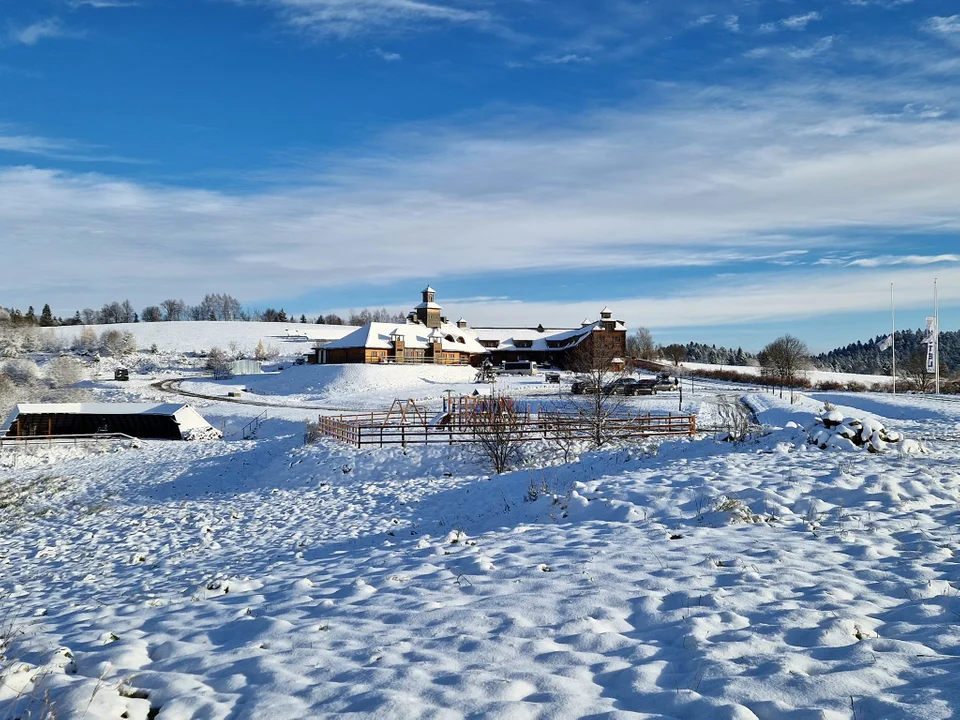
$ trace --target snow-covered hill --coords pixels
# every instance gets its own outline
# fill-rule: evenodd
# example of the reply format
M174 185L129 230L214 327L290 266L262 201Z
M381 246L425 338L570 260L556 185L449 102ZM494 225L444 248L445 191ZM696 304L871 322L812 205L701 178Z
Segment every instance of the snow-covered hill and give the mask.
M57 718L288 720L325 717L436 718L953 718L960 712L959 544L956 529L960 499L960 404L945 398L836 393L803 395L794 405L769 393L748 398L765 425L786 428L743 444L722 442L722 434L577 451L567 464L559 446L528 445L523 468L497 476L471 446L355 449L329 441L303 446L303 422L317 413L286 405L346 397L358 407L378 409L393 396L439 397L447 388L473 387L463 367L290 367L282 373L241 379L259 400L274 401L255 440L243 440L240 429L265 408L197 398L194 404L226 437L218 443L150 442L0 449L0 718L41 716L45 707ZM846 416L869 418L924 442L930 452L916 455L818 449L789 426L810 424L827 400ZM88 382L98 401L156 399L164 394L142 377L128 383ZM738 400L728 385L700 383L683 400L703 417ZM510 391L537 397L545 383L518 378ZM628 399L639 408L680 401L677 394ZM164 346L180 352L203 338L182 336ZM220 394L238 380L197 385Z
M310 351L313 340L334 340L345 336L357 328L346 326L288 323L242 322L214 322L210 321L188 322L178 322L127 323L96 326L69 326L54 328L53 332L69 344L87 327L99 333L109 329L133 333L139 349L146 350L156 345L159 351L176 353L195 352L205 352L215 346L226 349L233 343L250 355L261 340L265 345L277 348L284 357Z

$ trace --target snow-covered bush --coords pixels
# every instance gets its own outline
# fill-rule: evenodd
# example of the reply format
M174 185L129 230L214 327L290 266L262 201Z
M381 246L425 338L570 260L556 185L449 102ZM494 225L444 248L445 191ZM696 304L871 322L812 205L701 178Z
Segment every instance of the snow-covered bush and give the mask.
M22 334L19 329L8 325L4 325L0 327L0 357L11 358L19 357L24 352L23 345Z
M132 353L137 350L135 337L131 331L121 331L114 329L108 329L103 332L100 337L100 347L101 351L108 355L116 357Z
M1 372L9 379L13 385L22 387L34 384L40 378L40 371L37 365L34 361L27 359L15 359L6 361Z
M73 341L72 346L74 351L85 354L92 353L98 350L100 343L95 330L90 327L85 327Z
M63 388L77 383L85 379L86 374L83 365L78 361L70 357L62 356L54 359L46 366L46 376L51 386L55 388Z
M227 378L231 375L230 368L230 359L226 352L221 348L213 346L207 355L207 359L205 365L206 369L211 370L215 379Z
M41 350L46 353L60 353L65 347L65 341L51 328L41 332L39 337Z

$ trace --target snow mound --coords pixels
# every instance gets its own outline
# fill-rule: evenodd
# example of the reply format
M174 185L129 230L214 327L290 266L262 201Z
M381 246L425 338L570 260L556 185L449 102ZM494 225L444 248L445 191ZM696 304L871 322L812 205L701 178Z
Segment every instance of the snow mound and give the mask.
M900 433L888 429L876 419L865 417L860 418L846 417L835 408L828 403L820 414L816 416L812 425L806 429L809 443L823 449L836 449L846 451L865 450L872 453L883 453L892 448L903 454L923 453L927 450L920 442L905 439Z

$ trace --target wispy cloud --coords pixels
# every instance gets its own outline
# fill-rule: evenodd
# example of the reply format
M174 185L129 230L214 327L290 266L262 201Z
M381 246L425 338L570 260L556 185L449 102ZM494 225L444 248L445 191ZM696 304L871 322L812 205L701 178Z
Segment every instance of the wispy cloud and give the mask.
M386 51L379 47L374 47L372 53L387 62L397 62L402 60L402 55L396 52Z
M954 15L950 16L938 16L929 18L925 24L925 28L930 31L941 34L950 35L960 34L960 15Z
M16 133L11 126L0 125L0 153L4 152L37 156L52 159L79 162L93 162L138 164L142 161L109 154L97 146L65 139L51 138Z
M788 57L799 60L809 59L826 52L832 48L834 44L834 36L827 36L822 38L812 45L804 47L792 47L787 49L786 53Z
M491 14L479 0L469 3L464 0L443 2L427 0L233 0L242 4L258 4L274 8L289 27L312 36L346 38L374 32L397 32L402 30L419 29L432 25L489 25L492 20Z
M874 115L877 102L924 102L928 94L947 108L960 107L960 91L950 87L904 89L885 84L820 82L752 91L724 88L674 87L651 109L598 112L545 126L543 118L512 115L469 131L459 124L415 126L384 136L376 146L343 158L329 157L287 179L283 187L233 193L139 183L114 177L19 167L0 170L0 235L10 242L46 247L64 259L62 271L30 258L0 267L0 284L11 294L25 294L33 282L56 287L79 275L144 303L161 291L191 295L200 277L208 285L242 286L249 301L275 296L278 286L293 294L326 285L389 282L439 275L515 272L576 272L607 268L750 266L755 274L760 263L810 262L838 247L896 255L873 242L843 236L872 228L888 237L900 231L954 238L960 233L960 175L960 121L954 113L932 121L905 114ZM806 129L869 117L871 131L840 136ZM9 148L39 154L65 151L33 138L6 140ZM810 250L810 260L789 251Z
M59 18L48 18L26 26L12 29L8 31L7 36L8 43L33 46L42 40L63 37L78 37L83 36L81 32L67 28Z
M820 20L822 15L815 11L789 17L776 22L766 23L760 26L759 32L770 33L785 29L797 31L804 30L809 23Z
M857 266L867 268L904 265L921 266L944 263L960 263L960 255L952 254L941 254L932 256L916 255L900 256L888 255L866 258L860 258L847 263L851 266Z
M536 58L536 62L543 64L554 65L587 64L592 62L592 57L581 55L574 53L569 53L562 55L541 55Z
M87 7L98 9L135 7L141 4L135 0L69 0L69 5L74 8Z

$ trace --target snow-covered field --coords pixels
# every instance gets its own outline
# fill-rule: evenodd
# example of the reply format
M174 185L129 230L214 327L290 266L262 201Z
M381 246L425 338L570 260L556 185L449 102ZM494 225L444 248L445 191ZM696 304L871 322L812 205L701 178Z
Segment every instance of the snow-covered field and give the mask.
M803 373L804 377L814 384L825 382L835 382L845 384L858 383L870 389L876 384L885 385L891 384L893 379L888 375L875 375L847 373L819 370L808 370ZM703 371L733 371L745 375L760 376L760 367L748 366L718 365L704 363L684 362L679 365L690 372Z
M326 441L303 447L303 421L317 415L292 403L379 408L394 396L437 399L448 389L472 388L470 369L293 367L278 374L190 385L220 394L241 381L250 396L277 402L255 440L242 440L237 430L264 408L207 400L193 402L227 436L223 442L106 444L99 446L0 450L0 718L19 717L52 705L56 718L316 718L320 717L437 718L952 718L960 714L960 505L960 402L915 396L812 394L792 405L769 393L748 397L770 434L738 445L712 436L583 451L566 465L555 447L530 446L524 468L496 477L470 449L455 447L359 450ZM926 443L929 453L913 454L824 451L807 444L788 424L808 425L828 400L844 415L871 418ZM97 400L169 397L141 378L126 384L90 383ZM731 394L706 383L683 401L705 421ZM628 399L642 407L676 411L677 395ZM539 397L542 381L511 380L512 392Z
M96 326L65 326L47 330L69 344L88 327L99 333L108 330L133 333L139 349L146 350L155 345L162 352L186 353L190 352L205 353L215 346L226 350L232 344L251 355L259 342L277 349L283 357L309 352L314 340L334 340L345 336L357 328L349 326L306 324L297 323L177 321L150 323L126 323Z

